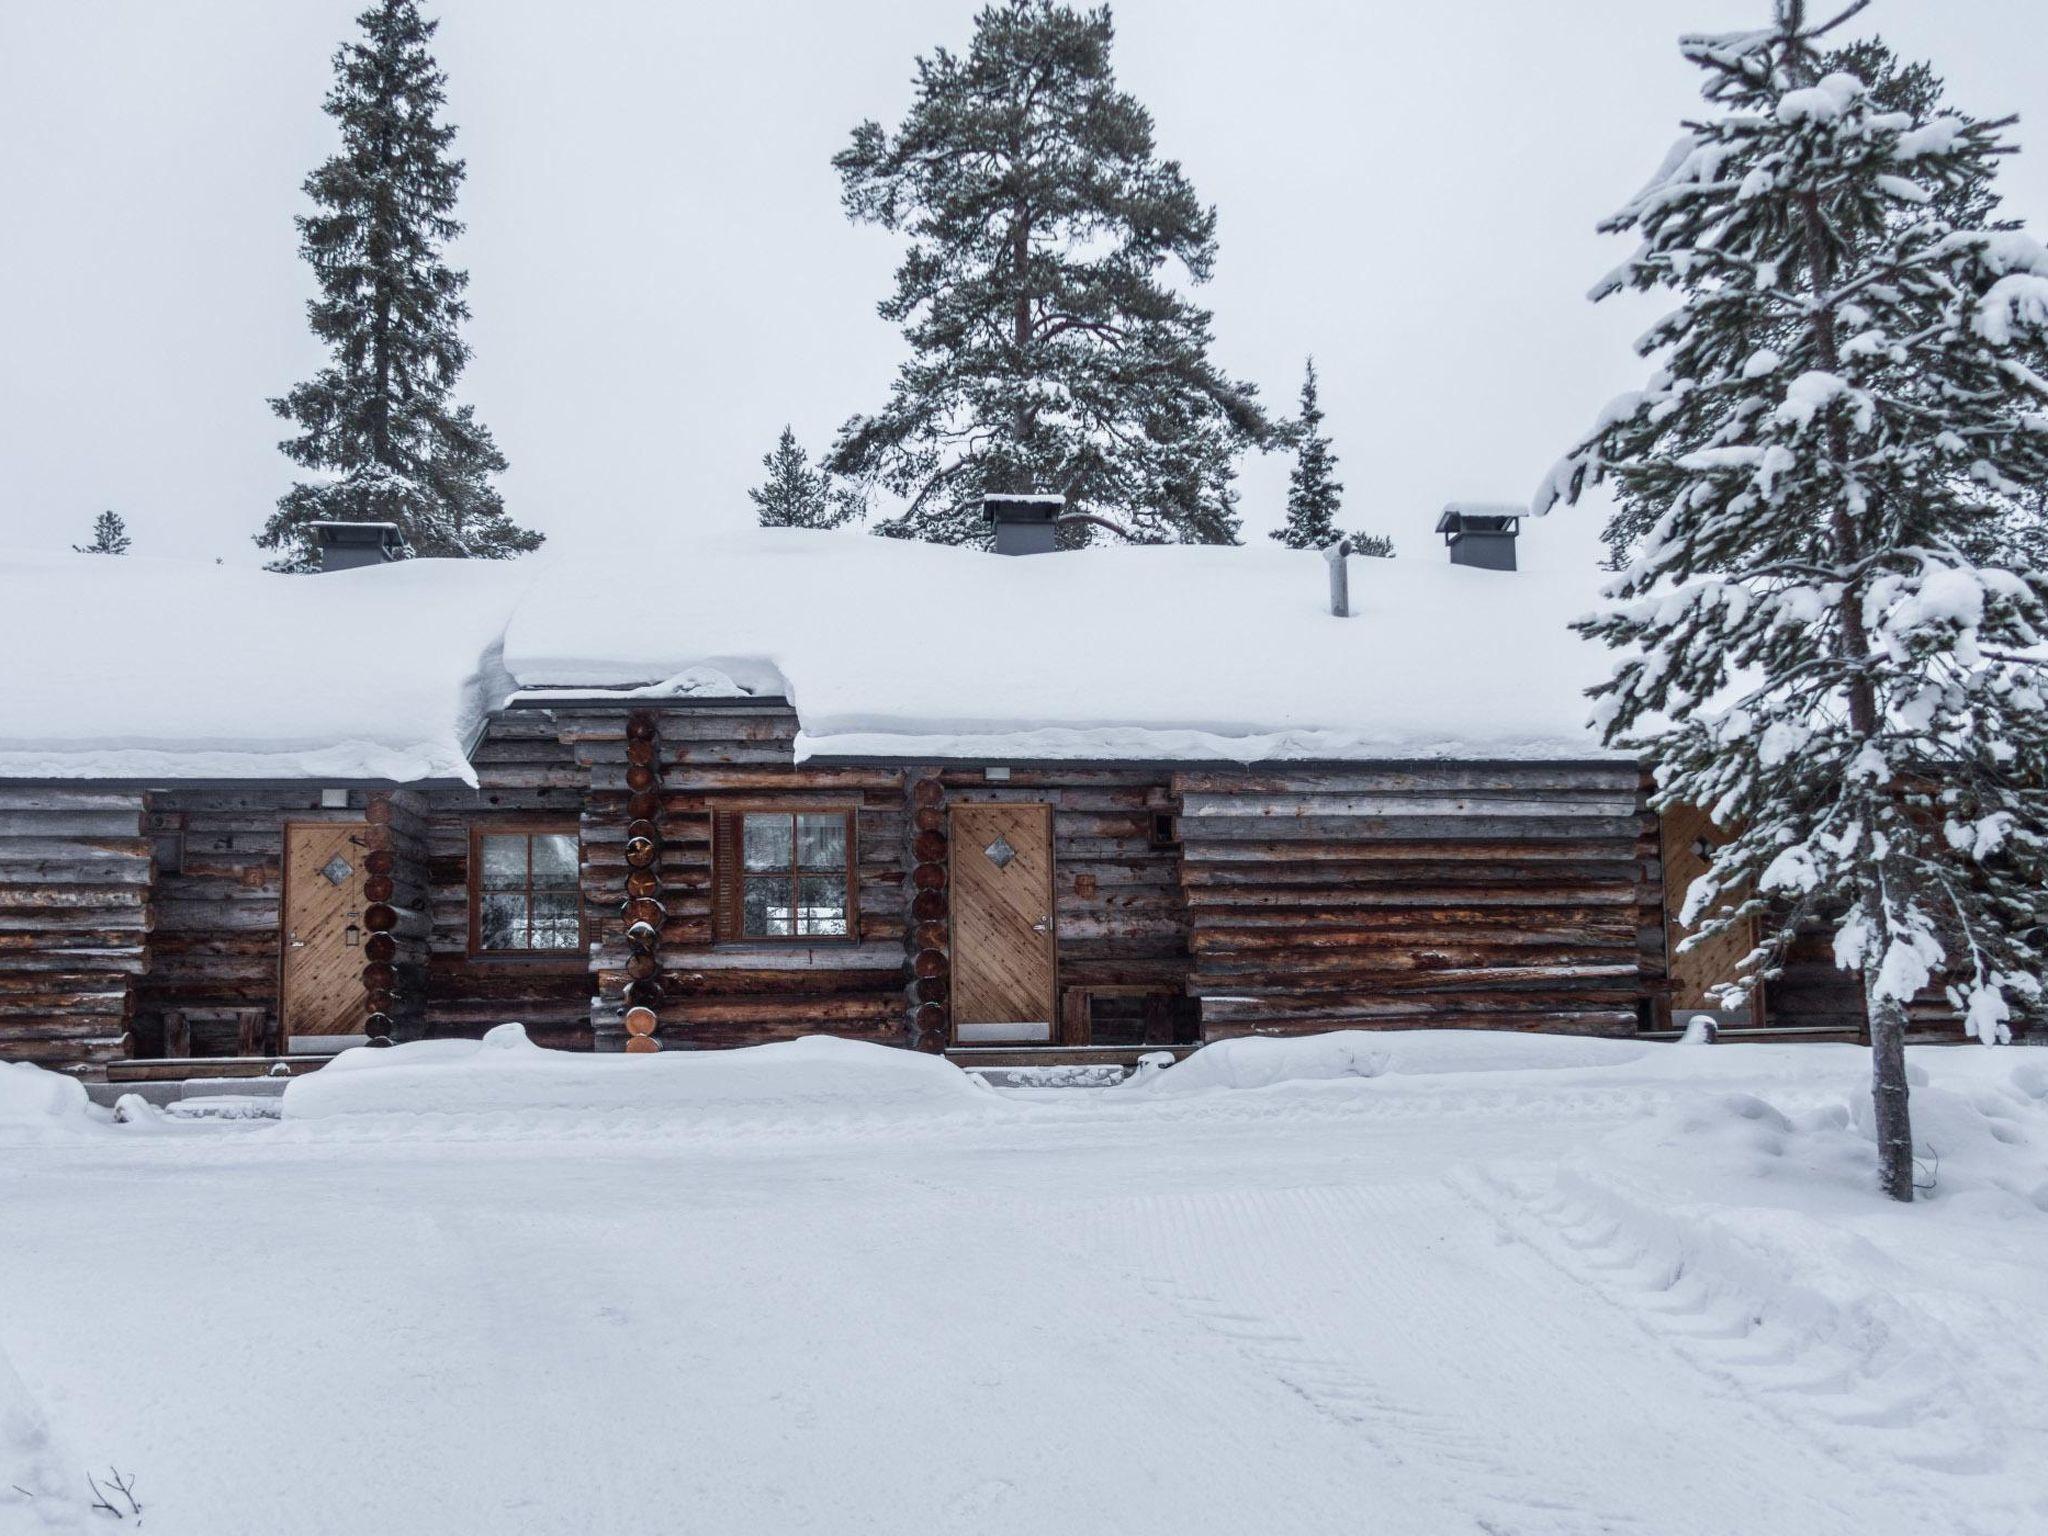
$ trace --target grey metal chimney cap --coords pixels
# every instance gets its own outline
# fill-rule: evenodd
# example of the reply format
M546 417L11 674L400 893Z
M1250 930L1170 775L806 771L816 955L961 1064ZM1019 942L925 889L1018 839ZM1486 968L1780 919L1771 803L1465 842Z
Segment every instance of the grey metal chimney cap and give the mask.
M366 522L319 520L308 524L320 553L322 571L344 570L405 559L409 551L398 524L386 521Z
M1510 505L1462 503L1449 503L1444 508L1434 531L1447 536L1464 533L1516 534L1524 509Z
M1446 505L1435 528L1443 536L1453 564L1483 569L1514 571L1517 566L1515 549L1522 509L1511 505L1454 503Z
M1052 522L1066 511L1067 501L1063 495L1034 493L1028 494L1004 494L986 494L982 499L983 518L992 523L1013 522Z
M994 552L1004 555L1024 555L1054 552L1057 547L1057 522L1067 508L1066 497L1055 494L1028 494L987 494L982 499L983 517L994 529Z

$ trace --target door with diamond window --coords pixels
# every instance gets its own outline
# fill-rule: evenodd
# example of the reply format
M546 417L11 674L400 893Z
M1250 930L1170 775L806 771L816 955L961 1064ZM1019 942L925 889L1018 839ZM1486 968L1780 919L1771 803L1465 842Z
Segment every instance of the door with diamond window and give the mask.
M952 1007L956 1042L963 1045L999 1043L1051 1043L1056 1015L1056 949L1051 806L1042 804L956 804L950 811L952 962Z
M319 1036L360 1036L366 1029L363 928L367 824L307 821L286 826L280 1012L282 1040Z

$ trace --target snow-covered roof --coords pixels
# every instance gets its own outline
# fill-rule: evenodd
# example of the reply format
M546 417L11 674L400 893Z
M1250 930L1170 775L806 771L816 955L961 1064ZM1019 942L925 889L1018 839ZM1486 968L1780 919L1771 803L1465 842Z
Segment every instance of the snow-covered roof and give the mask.
M487 710L509 687L495 656L508 614L533 571L487 562L416 561L315 576L291 576L191 561L123 556L0 552L0 779L378 779L468 778L467 752Z
M1523 570L1505 573L1451 566L1437 550L1351 564L1352 619L1330 616L1323 556L1275 548L1115 547L1017 558L833 532L772 531L656 537L630 553L549 554L505 564L426 560L304 578L137 557L0 554L0 778L471 778L465 752L486 713L517 698L782 696L798 711L803 756L1191 761L1597 757L1582 690L1607 670L1600 652L1565 626L1591 604L1599 573L1583 566L1545 568L1537 539L1523 539Z

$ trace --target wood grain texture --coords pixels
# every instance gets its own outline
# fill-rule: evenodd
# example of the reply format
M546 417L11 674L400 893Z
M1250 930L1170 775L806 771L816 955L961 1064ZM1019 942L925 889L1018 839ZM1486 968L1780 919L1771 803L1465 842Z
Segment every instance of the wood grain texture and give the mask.
M1024 1023L1050 1024L1058 1018L1052 806L1040 803L954 805L950 816L953 1025ZM1003 864L986 851L1000 841L1008 845L1013 855Z
M364 860L370 823L364 822L288 823L285 828L285 897L280 1006L283 1039L359 1034L365 1029L367 1014L360 945L366 908ZM321 872L338 857L349 869L338 884ZM348 925L356 925L358 944L346 943Z
M1663 814L1661 832L1665 918L1674 1011L1715 1008L1707 989L1734 978L1738 961L1755 946L1754 922L1748 920L1681 955L1679 945L1696 930L1679 920L1690 884L1708 869L1711 859L1696 851L1694 844L1703 841L1711 848L1724 843L1731 834L1714 824L1703 809L1677 806Z

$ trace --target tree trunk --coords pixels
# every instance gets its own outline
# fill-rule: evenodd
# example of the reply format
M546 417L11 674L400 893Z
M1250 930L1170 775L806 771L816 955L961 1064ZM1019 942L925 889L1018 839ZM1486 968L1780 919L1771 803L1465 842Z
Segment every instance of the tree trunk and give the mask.
M1906 1010L1904 1002L1878 997L1876 965L1865 970L1866 1011L1872 1051L1874 1112L1882 1188L1892 1199L1910 1203L1915 1196L1913 1154L1904 1053Z

